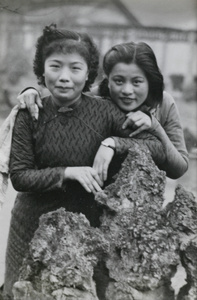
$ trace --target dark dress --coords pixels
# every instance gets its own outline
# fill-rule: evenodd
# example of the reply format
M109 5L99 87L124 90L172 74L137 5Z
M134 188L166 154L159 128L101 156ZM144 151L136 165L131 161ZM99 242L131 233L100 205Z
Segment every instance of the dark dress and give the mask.
M130 130L122 130L122 125L125 119L125 115L111 102L82 94L82 98L74 108L58 108L52 101L50 97L46 97L43 102L44 107L40 112L38 122L33 122L26 110L19 111L14 127L10 165L10 174L12 183L15 189L19 192L16 199L12 214L6 257L6 269L4 289L5 295L12 297L11 289L14 283L18 280L19 272L23 259L28 249L29 243L39 225L39 217L43 214L64 207L67 211L80 212L86 215L93 227L99 226L99 217L102 213L102 209L94 200L94 194L86 192L78 182L72 181L63 182L63 178L65 167L70 166L92 166L94 158L102 140L110 136L128 136ZM154 140L156 144L160 141Z

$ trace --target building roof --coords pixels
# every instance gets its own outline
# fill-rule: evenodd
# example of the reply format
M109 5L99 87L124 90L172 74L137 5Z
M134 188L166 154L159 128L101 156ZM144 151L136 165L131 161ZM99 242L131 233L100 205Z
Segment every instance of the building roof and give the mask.
M151 26L171 28L185 30L197 30L197 0L121 0L124 5L126 6L129 11L131 11L138 20L143 26Z

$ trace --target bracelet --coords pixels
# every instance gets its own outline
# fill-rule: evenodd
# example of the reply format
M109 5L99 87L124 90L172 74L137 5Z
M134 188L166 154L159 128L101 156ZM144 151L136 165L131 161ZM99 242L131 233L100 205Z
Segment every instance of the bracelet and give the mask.
M102 140L101 145L102 145L106 147L110 148L115 152L116 152L116 148L113 146L112 146L109 144L103 141Z

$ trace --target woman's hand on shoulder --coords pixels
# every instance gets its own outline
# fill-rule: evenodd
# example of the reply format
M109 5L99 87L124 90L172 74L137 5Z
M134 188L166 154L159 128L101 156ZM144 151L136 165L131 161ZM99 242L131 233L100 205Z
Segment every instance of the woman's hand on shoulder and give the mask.
M97 172L91 167L67 167L65 170L64 175L64 179L67 180L75 180L79 182L87 192L92 193L90 192L95 193L99 191L101 191L101 186L103 186L103 182L101 181L99 176Z
M123 124L123 129L127 128L128 127L134 129L134 130L130 135L130 137L132 137L138 134L143 131L151 129L152 123L151 117L144 113L140 111L135 111L137 112L131 112L126 115L127 118Z
M97 172L99 176L102 181L103 182L107 180L108 170L110 164L115 152L116 151L112 149L114 148L115 150L115 142L112 138L108 138L103 141L103 144L101 144L97 152L93 163L93 167ZM107 146L108 145L110 146Z
M36 120L38 119L39 112L39 108L43 108L42 101L40 97L39 93L36 89L30 88L29 88L17 97L19 109L23 109L27 108L32 118Z

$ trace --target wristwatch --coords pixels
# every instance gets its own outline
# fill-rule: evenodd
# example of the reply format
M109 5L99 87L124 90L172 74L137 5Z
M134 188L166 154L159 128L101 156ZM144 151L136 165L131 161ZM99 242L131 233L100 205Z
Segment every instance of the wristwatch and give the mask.
M117 149L113 146L104 141L102 141L101 144L102 145L106 147L110 148L115 151L113 152L115 152L116 150Z

